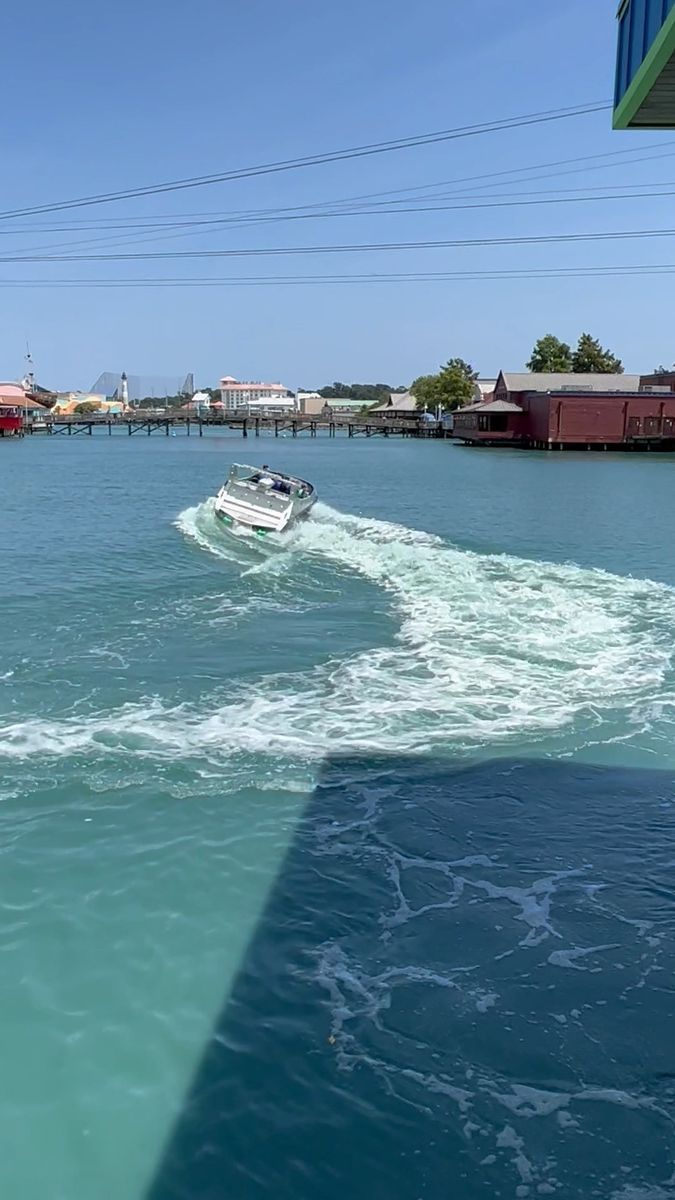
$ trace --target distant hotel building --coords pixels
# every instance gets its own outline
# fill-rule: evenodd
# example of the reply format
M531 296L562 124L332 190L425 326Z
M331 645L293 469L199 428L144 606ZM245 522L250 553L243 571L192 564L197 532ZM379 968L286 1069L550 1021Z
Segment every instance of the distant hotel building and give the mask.
M222 407L225 411L248 410L251 405L258 410L265 408L271 409L276 408L285 410L295 407L295 402L289 393L288 389L279 383L270 383L247 381L239 381L229 375L221 379L219 384Z

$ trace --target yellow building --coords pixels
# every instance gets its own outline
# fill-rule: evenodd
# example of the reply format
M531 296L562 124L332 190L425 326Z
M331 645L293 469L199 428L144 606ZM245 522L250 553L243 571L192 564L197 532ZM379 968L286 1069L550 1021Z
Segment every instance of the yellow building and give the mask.
M89 411L113 415L120 414L126 411L121 399L108 400L103 394L79 392L65 392L58 395L52 410L56 415L74 415L81 405L93 406Z

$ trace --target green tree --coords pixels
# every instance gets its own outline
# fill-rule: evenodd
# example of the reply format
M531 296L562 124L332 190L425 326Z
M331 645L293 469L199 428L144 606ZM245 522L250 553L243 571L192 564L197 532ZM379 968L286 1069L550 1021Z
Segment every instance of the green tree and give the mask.
M562 341L552 334L548 334L538 339L535 344L530 359L526 365L531 372L572 372L572 351L570 345Z
M471 365L461 358L454 358L449 360L436 375L421 376L412 383L410 390L416 401L418 408L435 408L439 406L445 409L452 409L464 406L472 399L474 392L474 384L478 375Z
M74 413L77 415L88 415L99 411L99 404L94 401L85 401L87 402L82 402L75 406Z
M406 387L395 389L388 383L362 384L363 383L345 384L336 380L333 384L318 389L318 394L325 399L346 399L359 401L365 406L370 407L376 405L381 405L387 402L392 391L406 391Z
M427 375L419 377L413 381L410 390L416 401L418 408L435 408L440 402L440 375Z
M332 385L328 385L322 388L318 389L318 394L323 397L328 399L332 398L349 399L353 398L351 395L351 386L343 383L339 381L335 381Z
M572 368L575 373L623 373L624 368L621 360L610 351L602 347L599 341L589 334L585 333L580 336L578 344L572 359Z

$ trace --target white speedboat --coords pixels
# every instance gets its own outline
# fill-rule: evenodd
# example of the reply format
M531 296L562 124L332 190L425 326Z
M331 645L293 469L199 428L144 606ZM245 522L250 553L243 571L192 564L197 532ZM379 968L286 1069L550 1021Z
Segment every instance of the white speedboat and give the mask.
M280 532L309 512L316 499L316 493L313 485L301 479L271 470L266 466L259 469L253 467L234 464L231 469L227 481L218 493L215 504L215 515L226 524L247 526L258 533Z

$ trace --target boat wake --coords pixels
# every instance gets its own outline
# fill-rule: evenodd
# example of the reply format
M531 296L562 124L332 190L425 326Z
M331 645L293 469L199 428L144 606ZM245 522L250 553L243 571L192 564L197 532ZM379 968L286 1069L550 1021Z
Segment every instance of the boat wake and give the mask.
M286 582L327 564L370 581L388 595L399 627L394 642L346 657L338 655L306 672L262 676L254 685L212 697L208 710L165 706L160 700L69 720L17 722L0 730L0 754L117 752L166 757L205 755L218 757L243 752L307 759L342 750L405 752L469 748L572 735L571 747L613 739L675 715L672 667L675 593L665 585L582 568L497 555L482 555L453 547L436 537L391 523L356 517L317 503L310 518L286 534L260 539L219 529L211 501L181 513L177 528L200 548L253 574L283 575Z

